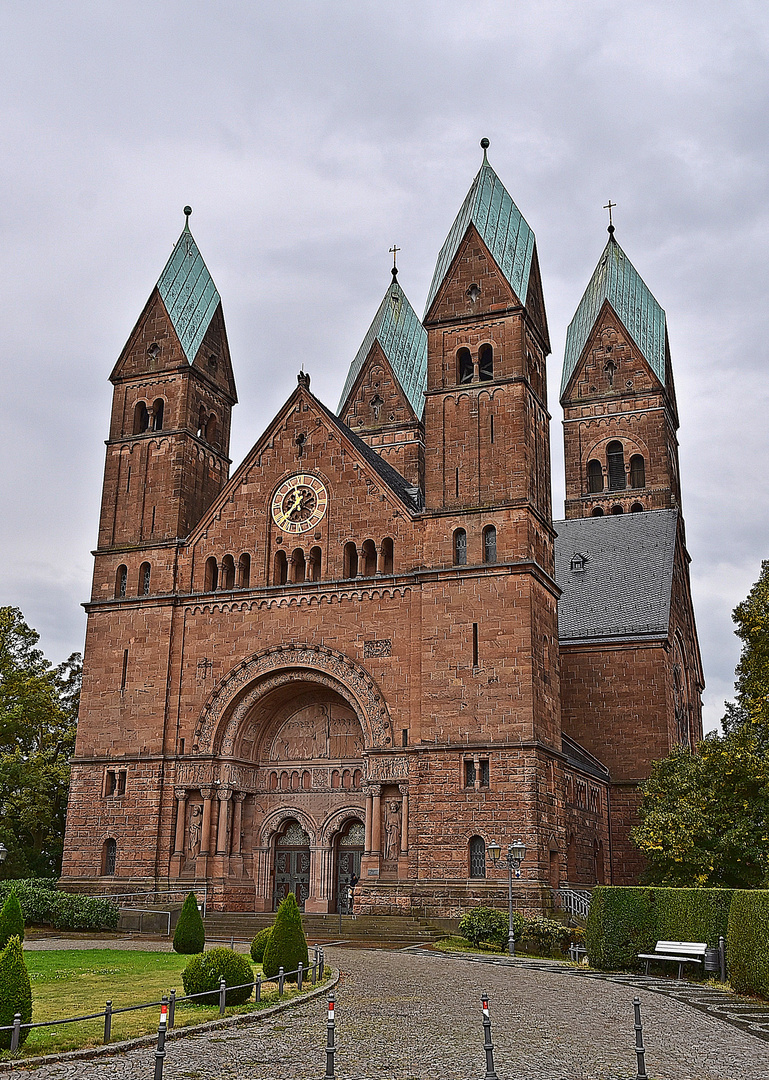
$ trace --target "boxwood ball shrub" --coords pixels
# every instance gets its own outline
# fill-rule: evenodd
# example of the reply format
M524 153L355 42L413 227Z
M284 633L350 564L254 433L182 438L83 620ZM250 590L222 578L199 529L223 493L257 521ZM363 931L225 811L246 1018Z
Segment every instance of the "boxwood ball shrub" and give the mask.
M251 942L250 951L252 959L255 963L263 963L264 953L272 931L272 927L265 927L259 931Z
M268 979L277 977L282 966L288 981L296 981L298 977L295 973L300 962L306 971L308 964L308 948L301 920L301 913L294 894L290 893L279 906L276 916L262 960L263 973Z
M466 913L459 922L459 933L475 946L490 945L504 951L507 946L509 930L509 913L499 909L479 906ZM516 941L520 940L523 933L525 920L519 912L513 912L513 928Z
M13 1024L15 1013L21 1013L21 1024L30 1023L32 1018L32 996L30 980L24 960L21 941L18 937L12 937L0 954L0 1028ZM0 1049L9 1049L11 1044L11 1031L0 1031ZM29 1034L29 1029L22 1028L20 1034L20 1045L25 1042Z
M196 897L194 892L190 892L185 900L176 925L173 941L173 950L180 954L187 955L202 953L205 945L205 928L199 911Z
M563 956L567 951L569 946L574 939L573 931L566 925L557 921L540 917L535 917L524 920L523 935L525 941L532 943L540 955L547 956Z
M731 984L735 991L756 994L769 999L769 889L755 890L735 890L729 917L727 947L727 962Z
M19 902L15 890L11 889L0 912L0 948L4 948L11 937L18 937L23 943L24 937L24 920Z
M196 994L212 991L204 997L196 999L196 1004L218 1005L220 980L224 978L228 987L241 987L226 991L226 1004L234 1006L244 1004L250 999L254 982L254 973L246 957L227 947L217 947L193 958L182 973L182 977L185 994Z

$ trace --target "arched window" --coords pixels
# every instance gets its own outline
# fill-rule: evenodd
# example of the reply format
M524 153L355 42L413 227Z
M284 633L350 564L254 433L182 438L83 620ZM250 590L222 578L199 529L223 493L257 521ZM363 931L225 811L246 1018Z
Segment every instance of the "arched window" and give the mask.
M322 552L320 546L315 546L311 548L309 556L309 580L316 582L321 580L322 560Z
M306 576L306 564L305 555L303 549L298 548L293 551L291 558L290 581L294 583L304 583Z
M382 564L382 572L391 576L394 572L394 543L392 538L387 537L382 540L381 548Z
M367 539L362 546L361 555L361 576L366 577L373 577L376 573L376 564L377 560L376 547L373 540Z
M150 591L151 565L147 562L141 564L139 575L139 595L149 595Z
M353 578L357 577L358 571L358 558L357 549L355 543L351 541L344 544L343 557L343 578Z
M215 441L217 433L217 417L212 413L207 418L205 426L205 438L208 443L213 445Z
M115 598L125 598L127 591L127 581L128 573L126 565L122 564L117 567L115 587Z
M622 444L618 441L611 441L607 447L607 461L610 490L621 490L626 488L626 479L624 463L624 452Z
M603 471L600 461L592 458L588 463L587 468L588 490L591 493L599 492L603 491L604 484Z
M137 435L146 431L149 426L149 415L145 401L140 401L136 403L134 411L133 434Z
M215 556L211 556L206 560L205 569L204 592L212 592L216 590L218 585L218 565Z
M198 427L196 433L199 438L205 438L206 413L205 408L201 404L199 411Z
M474 371L472 357L469 349L465 348L460 348L457 354L457 383L462 384L472 382Z
M224 590L232 590L235 586L235 566L233 556L228 554L223 557L221 568L221 588Z
M104 842L102 856L102 872L103 876L114 876L116 871L116 862L117 846L115 838L109 838Z
M164 403L163 399L159 398L153 402L152 413L152 430L157 431L162 430L163 426L164 410Z
M475 836L470 839L469 846L469 866L471 878L486 878L486 853L485 842L483 838L479 836Z
M619 504L612 506L611 511L611 515L621 515L623 512L623 507Z
M487 343L482 345L479 351L479 377L481 381L491 381L494 376L493 349L491 345Z
M635 513L639 512L643 512L643 504L636 502L631 505L631 512Z
M248 588L250 584L250 580L251 558L249 553L242 553L238 562L238 578L237 583L239 588Z
M274 571L273 584L282 585L287 583L288 577L288 562L286 553L283 549L279 549L275 554L274 565Z
M592 516L597 517L604 516L604 512L603 508L599 507L594 507L592 511Z
M454 565L466 565L467 561L467 537L466 530L461 528L456 530L453 535L453 557Z
M645 462L642 455L636 454L631 457L630 462L630 487L636 489L645 487Z
M497 559L497 536L495 526L491 525L485 527L483 531L484 559L485 563L496 563Z

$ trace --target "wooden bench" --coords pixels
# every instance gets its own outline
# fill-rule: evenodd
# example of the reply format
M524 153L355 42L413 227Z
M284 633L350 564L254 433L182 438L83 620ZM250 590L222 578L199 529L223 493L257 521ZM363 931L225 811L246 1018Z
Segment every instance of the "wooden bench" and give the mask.
M681 980L682 967L684 963L692 963L703 964L708 947L706 943L698 943L675 941L657 941L655 948L655 952L651 954L638 954L638 958L646 961L645 973L649 975L649 963L656 960L661 961L670 961L678 963L678 980Z

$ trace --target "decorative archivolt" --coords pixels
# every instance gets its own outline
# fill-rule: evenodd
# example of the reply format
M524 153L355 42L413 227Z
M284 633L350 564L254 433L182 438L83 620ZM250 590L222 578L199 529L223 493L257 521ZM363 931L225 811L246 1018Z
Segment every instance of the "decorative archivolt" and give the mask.
M360 808L353 805L336 810L330 814L322 824L318 836L318 842L325 846L329 845L332 837L348 822L353 819L365 825L365 812Z
M308 835L311 845L318 831L318 825L313 818L304 811L294 807L281 807L265 817L260 826L260 846L264 847L268 846L272 838L282 827L287 821L296 820Z
M257 702L267 694L284 685L301 681L318 684L332 690L343 698L355 712L363 730L366 749L392 747L392 725L386 705L377 685L367 672L347 656L318 645L296 644L278 647L245 659L228 673L212 692L205 704L196 726L193 748L194 753L216 753L224 757L232 755L240 727Z

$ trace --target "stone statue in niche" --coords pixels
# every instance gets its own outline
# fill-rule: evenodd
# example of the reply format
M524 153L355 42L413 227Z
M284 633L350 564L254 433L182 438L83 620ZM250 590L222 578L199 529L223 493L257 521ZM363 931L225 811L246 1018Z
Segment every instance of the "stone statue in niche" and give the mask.
M397 859L400 852L401 818L401 804L396 800L389 800L385 805L385 820L383 857L385 862Z
M188 829L188 857L192 859L198 855L200 850L202 822L203 809L200 803L191 805Z
M338 707L323 703L317 703L300 709L284 722L273 741L269 758L274 761L293 761L316 760L330 757L336 759L358 758L362 755L363 739L360 724L354 714Z

